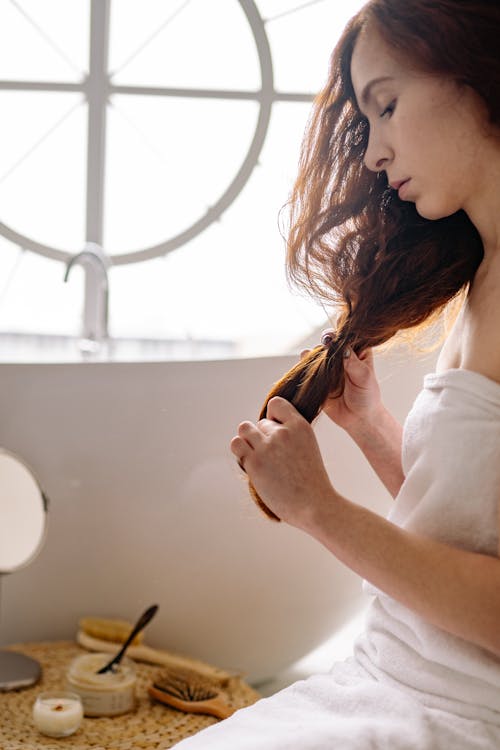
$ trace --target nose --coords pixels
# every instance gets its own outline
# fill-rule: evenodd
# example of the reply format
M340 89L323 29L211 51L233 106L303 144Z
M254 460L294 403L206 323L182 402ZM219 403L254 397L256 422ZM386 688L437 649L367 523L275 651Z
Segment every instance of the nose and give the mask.
M392 160L394 155L392 149L379 135L370 131L367 148L364 157L365 166L370 170L375 172L379 172L386 169L388 165Z

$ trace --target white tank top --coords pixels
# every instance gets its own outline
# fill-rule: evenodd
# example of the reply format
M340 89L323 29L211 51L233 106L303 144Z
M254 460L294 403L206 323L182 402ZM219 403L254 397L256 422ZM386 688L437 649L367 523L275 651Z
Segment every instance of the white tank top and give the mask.
M439 374L429 374L424 377L424 386L407 417L404 427L402 460L405 479L388 517L390 521L407 530L471 551L492 555L498 555L498 526L500 495L500 384L478 373L461 369L452 369ZM500 725L500 658L486 650L436 627L365 581L364 590L375 597L368 612L366 631L355 644L355 658L377 679L410 691L426 705L454 712L464 717L481 719Z

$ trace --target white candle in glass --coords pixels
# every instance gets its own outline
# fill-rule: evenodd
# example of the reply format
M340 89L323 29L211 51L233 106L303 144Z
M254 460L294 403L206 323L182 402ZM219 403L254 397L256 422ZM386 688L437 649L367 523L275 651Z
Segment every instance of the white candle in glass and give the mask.
M56 692L47 692L39 694L33 706L33 720L36 727L42 734L52 737L64 737L73 734L80 726L83 716L83 708L81 700L77 694L67 691L60 691Z

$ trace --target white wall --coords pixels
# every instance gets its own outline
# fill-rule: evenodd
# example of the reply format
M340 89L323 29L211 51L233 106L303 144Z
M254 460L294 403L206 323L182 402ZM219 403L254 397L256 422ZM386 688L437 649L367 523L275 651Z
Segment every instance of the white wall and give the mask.
M27 568L2 579L0 642L4 644L32 640L73 639L79 616L94 615L135 619L147 605L157 602L161 609L145 635L148 643L197 656L224 667L242 668L253 683L266 679L319 645L365 604L358 579L313 540L291 528L269 522L254 506L228 446L239 420L256 417L268 388L296 361L292 356L261 359L170 363L0 364L0 445L19 454L33 468L50 500L49 528L46 543L38 558ZM327 418L319 418L316 429L330 474L341 493L385 514L390 500L357 448ZM402 420L420 387L422 374L433 369L433 359L410 362L405 354L378 359L377 367L388 407Z

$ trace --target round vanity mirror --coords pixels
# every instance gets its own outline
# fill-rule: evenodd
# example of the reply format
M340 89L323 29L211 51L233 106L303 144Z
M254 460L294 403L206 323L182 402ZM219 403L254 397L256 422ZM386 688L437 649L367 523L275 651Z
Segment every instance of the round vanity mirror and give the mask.
M11 573L27 565L35 558L41 547L45 536L48 505L47 500L32 472L20 458L0 448L0 575ZM33 684L40 678L40 668L38 662L15 651L0 650L0 690L15 689Z

